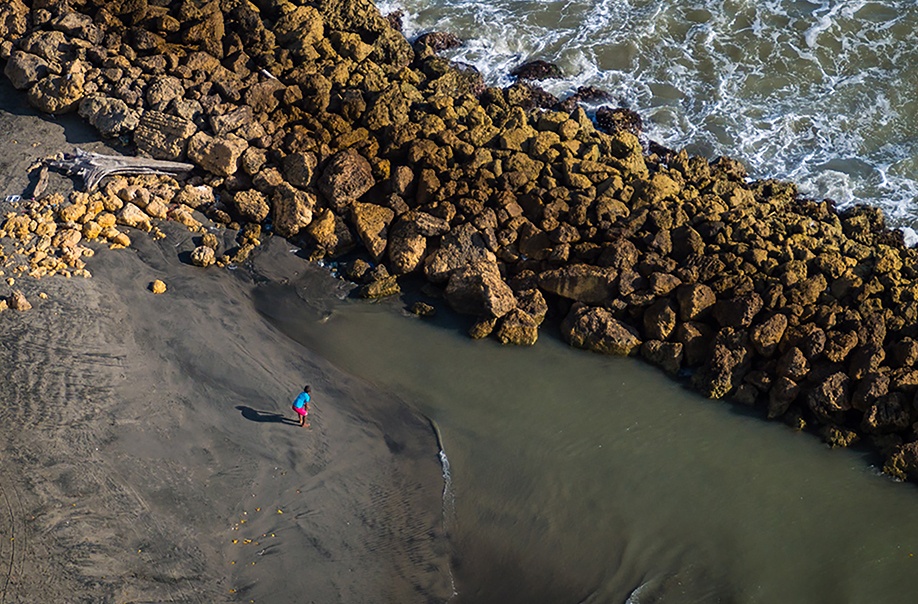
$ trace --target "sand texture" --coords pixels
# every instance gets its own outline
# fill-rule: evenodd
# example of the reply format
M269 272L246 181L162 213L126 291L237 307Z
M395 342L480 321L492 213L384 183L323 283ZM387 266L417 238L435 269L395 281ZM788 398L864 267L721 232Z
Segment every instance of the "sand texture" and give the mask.
M198 269L186 261L198 238L171 222L162 226L168 237L156 242L138 232L131 250L100 249L89 265L94 278L16 280L36 307L27 312L5 311L0 317L0 440L0 593L4 602L421 602L446 600L451 592L440 503L441 480L434 437L427 423L393 396L340 372L269 325L254 308L251 295L260 280L244 270ZM27 187L26 169L34 160L79 144L100 151L77 125L42 120L4 87L0 91L0 200ZM311 383L315 399L308 431L295 426L289 404L304 383ZM259 249L260 262L282 272L288 264L312 271L280 243ZM166 294L154 295L148 286L157 278L169 285ZM56 176L52 187L66 187L67 179Z

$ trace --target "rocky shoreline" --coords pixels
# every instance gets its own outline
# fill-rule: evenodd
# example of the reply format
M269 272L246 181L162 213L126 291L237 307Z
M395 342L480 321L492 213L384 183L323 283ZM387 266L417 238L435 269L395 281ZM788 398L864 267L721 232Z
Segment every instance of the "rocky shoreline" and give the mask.
M723 157L710 161L641 141L639 115L605 106L592 119L578 103L602 99L600 91L586 90L559 102L531 82L552 69L537 62L519 71L520 82L506 89L489 88L472 68L451 63L435 53L460 42L447 34L430 33L410 44L398 30L398 15L383 16L367 1L212 0L10 1L0 7L0 52L6 76L40 110L54 115L76 111L106 137L117 137L153 159L192 162L199 170L187 179L139 175L107 181L99 191L40 197L8 215L0 236L16 238L25 261L13 273L84 274L89 239L130 246L129 227L156 233L158 220L172 219L205 234L191 258L198 265L242 263L269 232L304 245L316 260L362 250L367 258L350 264L350 277L364 282L363 296L397 294L401 275L421 274L455 311L479 318L470 333L509 344L534 345L546 316L559 319L562 336L572 345L608 354L639 355L708 396L758 408L769 418L819 431L832 447L864 440L886 457L884 471L900 479L918 479L918 252L907 248L875 208L857 207L838 213L831 202L800 198L793 183L749 180L741 163ZM211 223L239 230L238 246L222 253L205 227Z

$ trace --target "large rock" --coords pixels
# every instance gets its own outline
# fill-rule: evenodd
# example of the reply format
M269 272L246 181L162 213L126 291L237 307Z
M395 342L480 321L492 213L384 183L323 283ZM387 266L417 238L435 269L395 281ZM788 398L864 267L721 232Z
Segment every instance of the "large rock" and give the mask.
M530 346L535 344L538 338L538 328L539 322L528 313L519 308L515 308L502 317L495 333L495 337L503 344L510 344L522 346Z
M822 421L828 423L840 423L843 412L851 408L850 403L848 386L849 378L844 372L836 372L822 380L808 392L807 401L810 410Z
M128 226L149 232L152 228L150 216L133 203L127 203L121 209L118 214L118 223L123 225Z
M324 20L322 14L312 6L300 6L284 14L276 23L273 30L279 44L298 54L303 54L322 38L324 33Z
M396 274L407 274L418 269L425 257L427 246L427 238L422 233L417 224L411 217L409 212L398 219L388 233L387 246L387 253L391 270Z
M645 310L643 319L645 334L650 340L667 340L676 327L677 321L676 314L671 302L667 299L660 299ZM680 346L680 357L681 355L681 344Z
M307 233L314 239L318 247L331 257L339 256L353 249L356 244L353 236L345 221L326 208L314 212L314 218L306 228Z
M260 223L265 220L270 210L270 208L264 195L260 192L254 189L238 191L233 197L233 202L237 210L242 218L251 222Z
M143 113L134 134L134 142L138 149L156 159L175 161L184 159L189 141L198 129L191 120L155 111L148 110Z
M703 317L716 302L716 296L711 288L703 284L696 283L680 286L677 290L676 295L679 308L680 319L684 321L691 321Z
M18 38L26 33L28 26L29 7L24 4L21 0L5 0L0 6L0 32L3 38L14 39Z
M203 132L199 132L188 142L188 157L202 168L214 174L221 176L229 176L237 172L239 159L248 147L247 141L233 136L223 137L215 137Z
M773 355L787 328L789 322L785 314L776 314L768 319L752 328L750 332L750 340L757 353L768 358Z
M496 265L490 262L475 262L458 268L451 273L445 292L446 299L452 308L462 314L500 318L516 307L516 300L512 290L502 279Z
M275 188L272 198L274 229L279 236L286 237L292 237L298 234L300 230L308 226L313 218L313 211L316 201L314 195L300 190L285 182Z
M138 112L130 108L123 100L99 95L91 95L82 99L79 106L79 115L96 128L104 138L113 138L134 130L138 127L140 120Z
M7 62L4 72L7 77L15 88L22 90L28 89L37 82L47 76L50 72L48 62L40 56L34 54L18 51L13 52Z
M694 384L702 394L708 397L717 399L725 397L740 384L744 376L748 371L752 356L752 352L745 332L735 330L731 328L722 328L716 335L709 359L693 379Z
M388 230L391 223L395 216L394 211L389 208L369 203L353 202L350 207L352 221L359 237L375 261L379 261L386 250Z
M371 167L368 161L354 149L348 149L333 156L326 166L318 182L318 188L321 193L335 211L341 211L345 207L368 191L375 183Z
M195 266L206 267L213 265L216 261L214 249L203 245L195 248L191 253L191 261Z
M66 73L59 75L51 75L41 80L29 89L27 96L30 103L40 111L54 115L64 114L77 110L78 106L84 95L85 75L86 66L81 61L74 61Z
M763 299L756 293L752 292L744 295L738 296L728 300L723 300L715 304L713 311L714 317L722 327L745 328L750 326L754 318L763 308Z
M911 479L918 479L918 442L911 442L898 446L887 459L882 470L886 473L902 480Z
M576 303L564 321L561 328L562 335L567 342L573 346L605 354L625 356L637 353L642 343L635 330L629 326L616 319L611 312L603 308L583 306Z
M615 269L599 267L583 264L575 264L544 272L539 275L539 287L545 291L566 298L587 304L601 305L610 301L616 294L615 280L617 276Z
M458 226L451 232L443 236L440 247L426 258L424 265L424 273L431 282L440 283L447 281L452 270L481 261L492 264L496 262L496 255L489 249L485 239L471 224L465 223Z
M282 164L284 176L288 182L296 187L305 188L312 185L313 177L317 162L315 155L311 153L292 153L284 157Z

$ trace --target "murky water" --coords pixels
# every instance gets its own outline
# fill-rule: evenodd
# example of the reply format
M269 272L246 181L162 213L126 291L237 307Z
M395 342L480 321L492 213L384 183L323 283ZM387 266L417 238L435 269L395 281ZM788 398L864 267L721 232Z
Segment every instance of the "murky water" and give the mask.
M911 0L495 0L484 3L471 0L387 0L379 4L384 12L404 9L407 36L434 30L454 32L467 42L448 56L477 66L492 84L509 85L508 71L525 60L542 59L558 63L566 77L543 83L550 92L563 95L582 85L596 85L614 94L618 102L641 112L651 139L707 157L726 155L744 160L755 177L777 177L798 181L807 195L832 198L844 205L863 201L883 207L898 226L914 225L918 216L918 3Z
M443 312L431 322L399 312L399 303L373 304L330 296L327 276L309 271L299 287L303 300L290 293L265 311L281 329L349 371L398 394L437 422L449 461L452 487L443 509L455 549L455 573L459 602L909 602L918 597L918 537L918 490L879 475L870 455L851 450L829 450L817 438L750 415L730 404L702 399L637 360L605 357L574 350L547 334L533 348L519 349L466 338L462 320Z

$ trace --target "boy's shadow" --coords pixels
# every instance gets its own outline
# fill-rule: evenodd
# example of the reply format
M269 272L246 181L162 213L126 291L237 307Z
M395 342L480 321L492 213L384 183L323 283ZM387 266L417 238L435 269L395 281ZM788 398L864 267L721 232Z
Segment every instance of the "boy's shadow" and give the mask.
M281 414L256 410L244 405L239 405L234 408L240 411L243 417L251 421L258 422L280 423L299 426L298 422L285 417Z

